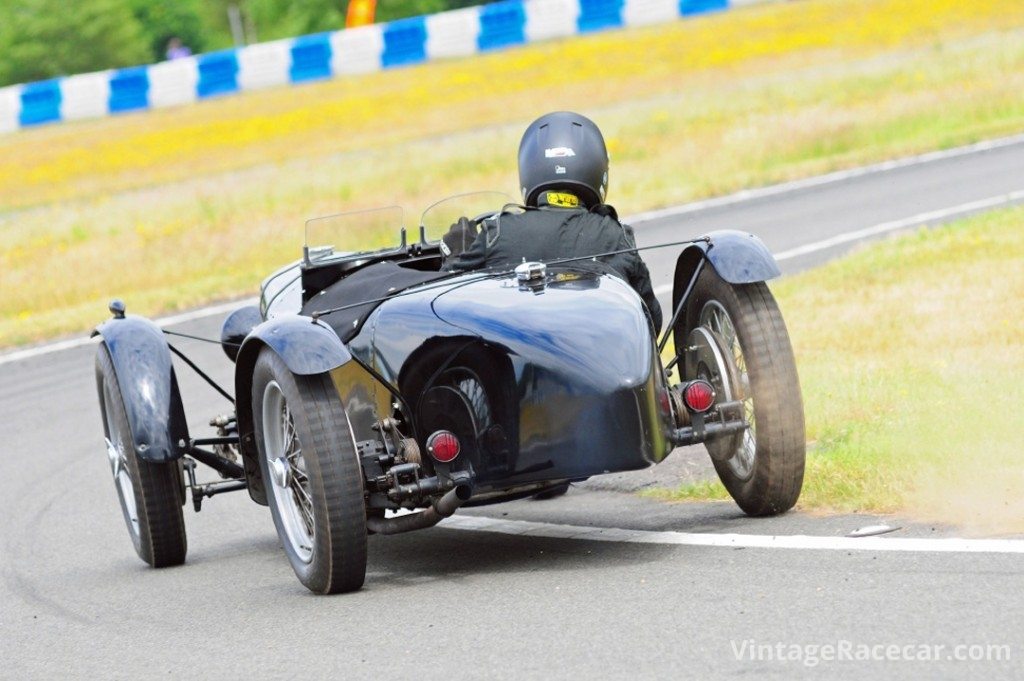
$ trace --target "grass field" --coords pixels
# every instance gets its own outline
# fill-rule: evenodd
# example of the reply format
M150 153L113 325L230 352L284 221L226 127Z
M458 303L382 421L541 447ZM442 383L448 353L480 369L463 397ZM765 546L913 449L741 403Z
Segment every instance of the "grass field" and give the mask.
M0 137L0 348L86 329L105 314L106 300L120 295L135 313L152 314L193 306L215 298L252 293L262 274L298 253L305 218L394 202L411 208L405 222L414 227L420 209L444 194L489 187L515 193L515 149L526 122L548 109L575 108L593 116L607 133L613 161L610 197L623 214L746 187L1024 130L1024 3L1015 0L808 0L761 6L664 25L536 45L490 55L217 100L183 108L49 127Z
M1024 423L1018 414L1024 402L1024 324L1024 207L991 213L936 230L922 230L871 246L852 256L773 285L792 337L803 389L809 442L808 463L800 507L807 509L902 511L921 518L953 523L981 532L1024 532ZM727 499L724 488L717 481L656 494L669 499Z

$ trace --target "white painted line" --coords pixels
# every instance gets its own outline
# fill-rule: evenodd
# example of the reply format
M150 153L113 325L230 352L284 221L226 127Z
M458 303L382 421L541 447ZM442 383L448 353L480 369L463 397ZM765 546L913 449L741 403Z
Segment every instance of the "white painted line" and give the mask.
M1024 200L1024 190L1018 190L1013 192L923 213L897 220L885 222L869 227L840 234L826 239L779 252L774 254L775 259L780 262L849 243L892 232L989 209L1010 205ZM664 284L654 288L654 294L658 297L672 292L673 284Z
M1010 193L970 202L951 207L922 213L903 219L881 223L870 227L845 233L820 241L804 245L775 254L776 260L783 261L843 244L894 231L967 214L974 212L1007 205L1024 200L1024 190L1019 190Z
M718 534L636 530L590 527L459 515L443 520L440 527L448 529L487 532L525 536L596 541L737 548L760 548L850 551L1024 554L1024 540L1004 539L924 538L868 537L859 538L797 535Z
M13 352L0 356L0 365L11 363L37 356L43 355L83 346L89 344L93 339L86 337L84 338L75 338L48 344L46 345Z
M732 194L646 212L623 218L623 221L633 226L645 222L697 212L705 210L840 182L855 178L964 156L1012 146L1024 143L1024 134L984 141L961 147L912 156L783 183L741 191Z
M159 327L164 328L187 322L220 314L225 314L247 304L257 304L258 300L252 299L219 304L179 314L153 320ZM0 355L0 365L11 363L64 350L85 346L96 340L89 337L80 337Z

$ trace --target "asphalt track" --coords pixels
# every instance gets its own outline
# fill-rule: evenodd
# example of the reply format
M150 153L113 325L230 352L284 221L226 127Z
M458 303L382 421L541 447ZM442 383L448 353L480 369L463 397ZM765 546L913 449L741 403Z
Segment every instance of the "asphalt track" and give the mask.
M0 678L370 678L702 678L726 676L855 678L1024 677L1024 566L1017 541L978 545L927 542L955 535L955 530L881 520L904 528L872 541L896 544L850 546L844 534L880 519L863 516L813 516L796 512L774 519L745 519L732 504L665 505L623 491L707 469L698 448L678 451L659 469L594 480L551 502L522 502L463 512L454 523L408 536L371 537L368 582L360 593L330 598L313 597L297 582L283 557L267 511L240 494L208 499L200 515L188 509L189 559L183 567L156 571L146 568L133 554L109 478L94 387L91 343L0 357L0 500ZM759 233L790 273L826 261L871 238L922 222L933 224L1024 197L1024 139L977 149L665 211L636 222L640 246L694 236L713 229L736 228ZM183 371L182 378L193 430L202 432L205 418L230 405ZM229 382L231 368L217 347L180 341L215 376ZM664 293L671 276L672 251L647 251L656 285ZM200 335L216 335L221 316L196 314L173 329ZM881 659L826 661L846 651ZM988 653L1003 660L956 660ZM1008 646L991 652L959 645ZM801 535L834 539L803 541Z

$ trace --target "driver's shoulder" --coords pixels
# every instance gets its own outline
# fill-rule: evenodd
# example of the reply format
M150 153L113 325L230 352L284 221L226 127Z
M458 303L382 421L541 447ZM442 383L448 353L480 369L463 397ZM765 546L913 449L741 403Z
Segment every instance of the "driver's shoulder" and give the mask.
M611 213L592 210L585 213L582 219L590 228L609 232L618 235L625 235L630 241L634 241L634 232L632 227L621 222L618 217L613 208Z

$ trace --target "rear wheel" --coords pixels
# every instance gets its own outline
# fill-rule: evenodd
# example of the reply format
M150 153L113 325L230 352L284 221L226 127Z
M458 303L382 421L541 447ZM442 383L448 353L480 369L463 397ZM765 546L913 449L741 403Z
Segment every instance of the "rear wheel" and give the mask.
M354 439L346 413L329 375L300 376L292 374L282 360L270 349L265 349L256 362L253 379L253 415L261 468L275 525L289 561L300 582L312 591L324 594L354 591L364 583L367 557L366 520L362 476Z
M186 534L182 509L183 498L181 468L179 462L153 463L142 460L136 454L122 396L109 352L105 344L100 344L96 359L96 376L104 427L107 453L123 515L135 549L142 560L154 567L162 567L178 565L184 562L187 550Z
M706 445L721 481L742 510L750 515L770 515L785 512L796 503L802 486L805 458L804 416L798 377L789 336L774 297L763 282L733 286L721 278L708 266L700 275L688 305L683 340L698 326L710 332L703 336L720 351L725 366L700 369L702 363L684 362L687 379L706 378L714 384L720 401L741 401L749 429L740 434L711 441ZM684 347L680 334L676 334L677 347Z

